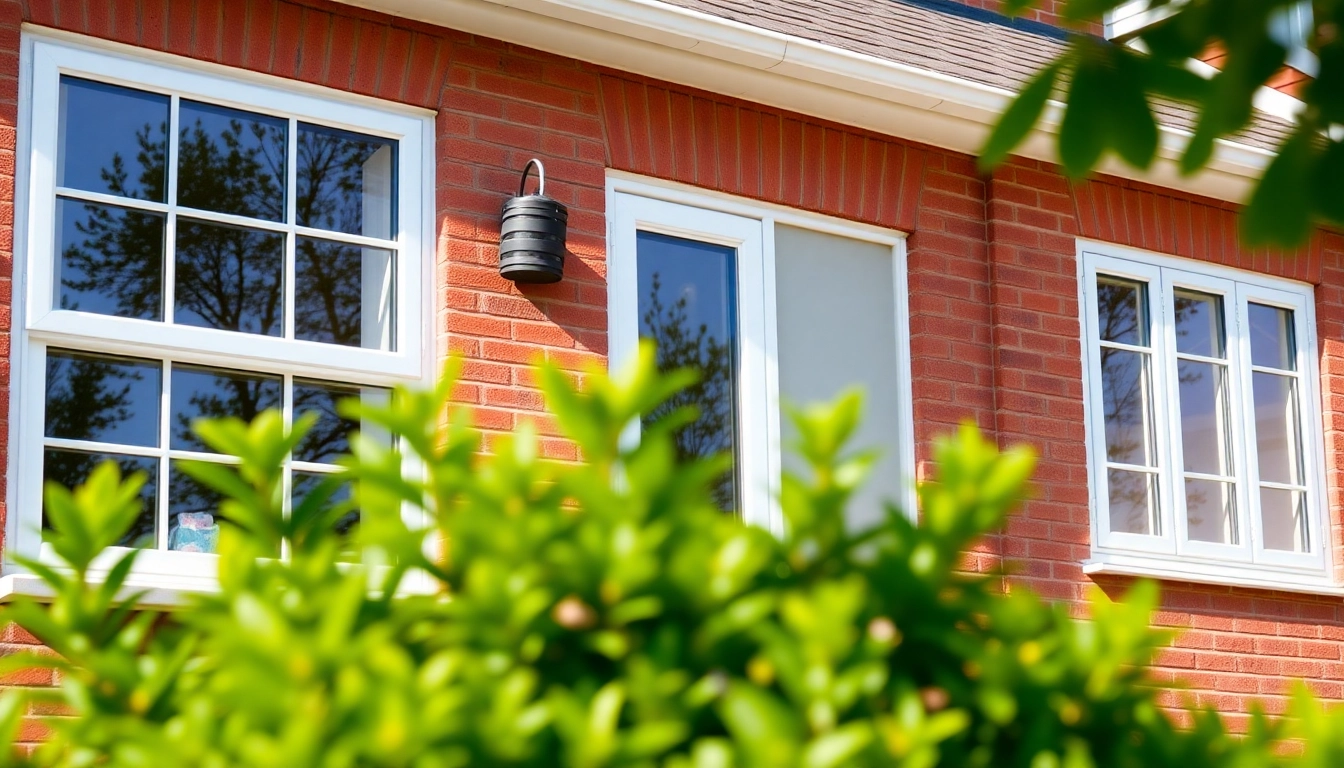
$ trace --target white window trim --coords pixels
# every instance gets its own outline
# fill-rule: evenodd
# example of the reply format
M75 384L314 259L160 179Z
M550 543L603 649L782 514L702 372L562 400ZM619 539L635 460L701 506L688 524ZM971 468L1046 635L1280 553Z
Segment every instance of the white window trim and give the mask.
M639 323L635 234L637 228L738 247L739 357L741 380L739 387L742 502L744 519L782 535L785 525L778 501L781 478L781 412L778 378L775 292L774 225L778 223L890 247L893 259L898 411L897 460L904 474L902 497L894 500L912 520L916 517L915 469L906 248L904 233L662 180L611 170L607 171L609 344L611 369L618 369L637 348ZM687 207L697 210L695 218L685 216Z
M434 119L429 111L302 83L71 34L24 29L21 45L14 238L10 419L4 551L0 564L0 600L11 594L43 594L13 557L46 558L38 529L40 519L45 365L38 365L47 345L117 354L375 386L432 383L434 350L428 311L433 305L434 223ZM322 344L100 316L95 333L72 312L53 310L52 265L57 78L66 73L140 89L198 96L207 101L292 118L345 129L398 140L397 192L399 201L394 274L396 297L392 319L397 346L396 352L345 348ZM217 590L215 556L145 550L140 557L130 583L155 592L149 604L170 605L177 593ZM125 550L113 549L97 562L95 571L105 570ZM384 245L374 238L341 236L346 240ZM407 473L421 471L408 458ZM426 588L413 578L410 589Z
M1076 249L1081 346L1084 352L1083 379L1086 443L1089 469L1092 557L1082 565L1086 574L1138 575L1194 582L1327 594L1344 594L1344 588L1333 580L1330 531L1325 514L1325 455L1313 287L1307 284L1106 243L1079 240ZM1170 411L1177 395L1172 377L1153 377L1154 389L1162 388L1153 416L1163 482L1161 496L1164 535L1160 537L1110 532L1106 509L1107 469L1101 408L1102 400L1095 309L1092 303L1097 272L1149 282L1150 311L1159 316L1164 310L1163 282L1227 295L1225 312L1240 314L1247 299L1295 310L1299 380L1301 384L1299 421L1305 451L1308 527L1313 546L1310 553L1269 552L1260 547L1258 503L1251 509L1248 496L1258 488L1258 465L1245 456L1237 459L1246 472L1237 481L1241 545L1235 546L1186 541L1183 522L1176 519L1177 493L1173 487L1174 456L1180 456L1179 432ZM1251 367L1238 362L1249 357L1249 339L1241 334L1228 337L1228 364L1234 387L1249 394ZM1151 348L1156 361L1172 355L1175 329L1158 318ZM1233 450L1243 453L1247 441L1236 436L1247 434L1246 399L1233 404Z

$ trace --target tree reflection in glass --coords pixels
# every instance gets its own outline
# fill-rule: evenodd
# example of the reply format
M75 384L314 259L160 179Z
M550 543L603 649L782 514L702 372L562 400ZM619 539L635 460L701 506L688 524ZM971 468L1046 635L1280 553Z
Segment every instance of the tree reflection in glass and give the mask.
M1100 339L1101 380L1107 461L1131 467L1157 467L1157 457L1154 449L1151 404L1151 356L1146 286L1138 282L1103 276L1097 279L1098 327ZM1108 472L1111 531L1153 535L1160 533L1155 474L1114 466Z
M673 411L689 406L696 408L700 417L674 434L678 456L684 460L727 453L736 457L737 410L736 403L736 252L733 248L641 231L637 236L640 336L656 341L659 369L694 368L702 374L699 382L679 393L646 417L650 423ZM712 490L716 504L727 513L741 509L736 469L721 476Z

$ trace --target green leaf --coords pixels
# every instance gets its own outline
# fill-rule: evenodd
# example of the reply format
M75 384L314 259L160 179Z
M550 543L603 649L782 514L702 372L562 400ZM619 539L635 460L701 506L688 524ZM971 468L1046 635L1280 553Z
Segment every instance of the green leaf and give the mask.
M1068 92L1068 105L1060 128L1059 141L1060 160L1066 174L1072 178L1082 178L1096 166L1106 148L1109 132L1107 124L1107 101L1112 87L1112 79L1102 64L1089 57L1083 57L1075 68Z
M1312 168L1316 154L1317 136L1308 127L1298 129L1279 149L1279 153L1270 164L1241 216L1241 234L1248 244L1255 245L1273 242L1288 246L1296 246L1306 242L1311 233L1312 191Z
M1026 137L1039 120L1063 67L1061 61L1056 61L1036 74L1017 96L1009 107L999 119L981 151L977 163L982 172L988 172L1001 163Z

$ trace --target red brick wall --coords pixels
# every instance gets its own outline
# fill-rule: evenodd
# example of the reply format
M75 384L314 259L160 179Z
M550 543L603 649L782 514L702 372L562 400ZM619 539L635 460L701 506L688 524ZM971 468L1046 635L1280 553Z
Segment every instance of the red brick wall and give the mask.
M741 101L615 72L553 55L324 2L261 0L48 0L0 4L0 227L11 232L18 21L30 22L437 109L437 241L434 328L440 351L457 350L467 359L459 400L475 405L480 425L497 435L532 417L551 435L528 364L538 350L571 370L606 357L604 173L614 168L907 231L917 458L926 473L930 438L969 417L1004 442L1028 441L1041 451L1040 493L1007 528L970 556L969 565L982 571L1007 560L1019 573L1014 579L1077 606L1091 583L1078 564L1090 554L1074 237L1083 236L1317 283L1331 510L1344 501L1344 237L1323 236L1300 256L1241 248L1230 206L1112 179L1071 186L1048 166L1020 161L982 179L971 158ZM1160 624L1190 628L1160 660L1159 676L1187 679L1196 698L1235 715L1260 696L1280 710L1287 680L1305 676L1325 696L1344 699L1344 616L1339 599L1168 583ZM570 258L561 284L519 289L496 274L498 214L526 159L540 156L549 168L548 191L571 207ZM0 232L0 297L8 296L12 238ZM558 458L577 459L569 443L550 438L545 451ZM0 639L0 654L24 640L12 629ZM0 342L7 346L9 317L0 298ZM1331 543L1340 562L1341 526L1333 519ZM0 398L8 392L9 370L0 367ZM1100 586L1114 594L1124 583L1108 578Z

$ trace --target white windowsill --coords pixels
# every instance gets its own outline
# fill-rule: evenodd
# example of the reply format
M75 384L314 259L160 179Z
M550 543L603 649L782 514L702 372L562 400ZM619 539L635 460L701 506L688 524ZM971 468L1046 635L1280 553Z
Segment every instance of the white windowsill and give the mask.
M1120 555L1095 552L1092 558L1082 563L1084 573L1088 575L1132 576L1159 580L1329 596L1344 596L1344 586L1322 575L1312 574L1299 574L1258 569L1248 564L1213 565L1202 563L1183 564L1164 559L1137 555Z
M193 596L214 594L218 593L218 585L207 581L197 582L193 580L144 577L132 577L127 580L118 597L124 598L141 593L136 605L142 608L171 610L186 607ZM14 573L0 577L0 604L7 603L20 596L25 596L40 601L47 601L54 597L54 591L36 575L25 573ZM91 574L91 581L99 577Z

